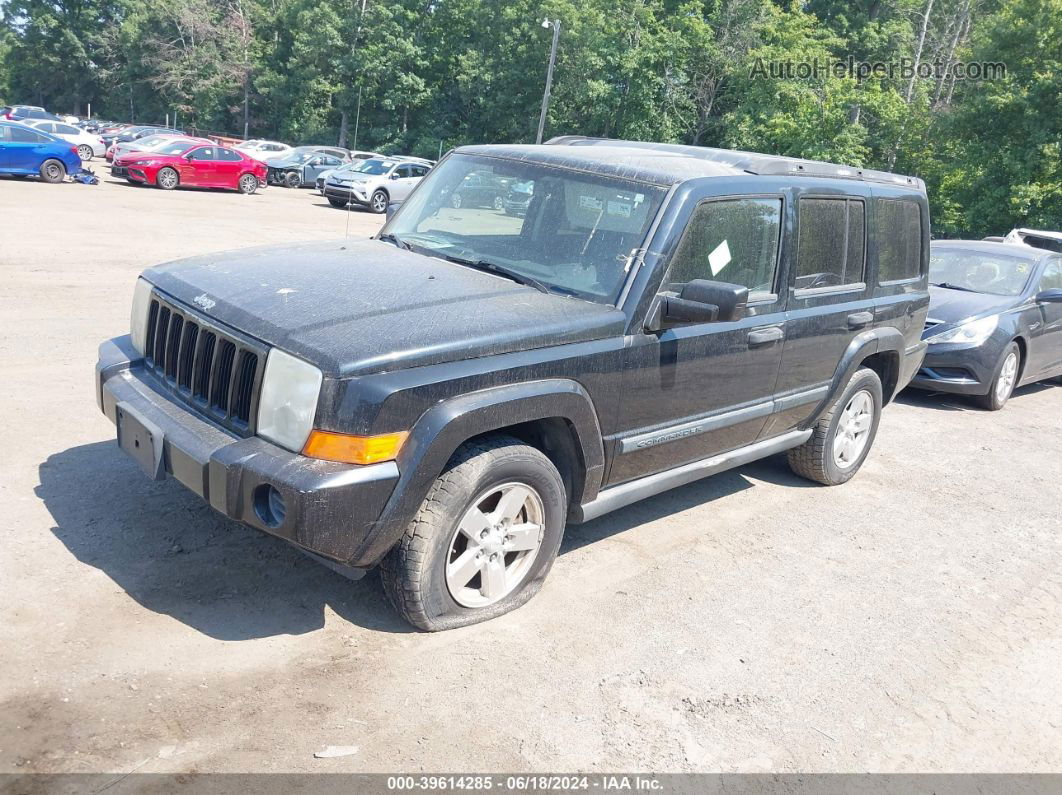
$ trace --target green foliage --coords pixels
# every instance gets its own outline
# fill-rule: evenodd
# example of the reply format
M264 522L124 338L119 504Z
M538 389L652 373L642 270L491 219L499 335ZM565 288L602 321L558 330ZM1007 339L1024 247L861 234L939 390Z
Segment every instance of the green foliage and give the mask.
M58 112L83 112L90 101L95 115L157 123L177 113L180 123L218 132L243 133L245 111L250 135L426 155L466 143L534 141L552 31L542 27L542 18L559 19L563 25L545 135L569 133L733 147L837 161L922 175L928 184L938 234L996 234L1016 225L1062 227L1062 0L505 0L8 0L0 2L0 100L44 105ZM815 62L826 66L849 57L860 61L1003 61L1009 69L1005 80L953 84L935 77L855 76L828 71L806 79L768 79L756 70L757 64Z

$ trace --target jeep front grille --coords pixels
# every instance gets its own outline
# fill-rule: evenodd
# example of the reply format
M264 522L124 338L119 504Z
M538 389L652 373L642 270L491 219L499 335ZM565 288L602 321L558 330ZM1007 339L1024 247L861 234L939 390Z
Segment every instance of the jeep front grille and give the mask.
M155 293L149 307L145 365L169 392L220 424L247 436L254 432L265 348Z

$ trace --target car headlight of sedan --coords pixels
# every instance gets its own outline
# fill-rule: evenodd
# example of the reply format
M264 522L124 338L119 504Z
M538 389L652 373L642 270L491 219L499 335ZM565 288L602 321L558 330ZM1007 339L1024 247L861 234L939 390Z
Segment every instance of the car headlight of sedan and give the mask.
M268 354L261 388L257 424L257 434L293 452L301 452L312 429L323 377L321 369L273 347Z
M967 322L940 334L931 336L926 341L932 344L949 343L955 343L971 345L979 345L985 342L998 327L999 315L990 315L990 316Z
M152 284L140 277L135 284L131 310L130 333L132 345L141 355L145 354L148 320L151 298Z

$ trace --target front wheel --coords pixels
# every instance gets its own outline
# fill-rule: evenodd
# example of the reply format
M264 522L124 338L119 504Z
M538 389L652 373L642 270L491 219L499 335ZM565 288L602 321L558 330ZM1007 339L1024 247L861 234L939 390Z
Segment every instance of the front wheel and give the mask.
M386 212L388 201L388 196L383 190L378 190L372 194L370 201L370 208L373 213L380 214Z
M240 177L238 184L238 189L240 193L249 195L255 193L259 186L259 182L256 176L252 174L245 174Z
M877 431L883 400L881 380L873 370L864 367L857 370L838 399L827 413L816 423L811 436L804 444L788 451L788 463L794 473L825 485L838 485L851 479L859 469L869 453Z
M90 161L93 156L93 151L90 146L83 144L77 147L79 158L84 162Z
M160 188L166 190L171 190L177 187L179 180L178 173L172 168L168 167L164 167L157 173L156 180L156 185Z
M61 161L54 159L48 159L43 162L39 170L40 177L44 182L53 184L62 182L66 175L66 170L64 165Z
M329 197L328 199L329 203L332 207L342 209L347 206L348 202L343 200Z
M284 183L287 188L299 188L301 185L301 175L297 172L292 171L286 173L284 177Z
M504 211L504 199L500 196L496 196L493 202L493 206L496 211Z
M995 373L988 394L975 397L975 401L983 408L990 411L997 411L1002 409L1012 394L1017 382L1020 369L1021 359L1020 349L1015 342L1011 342L1004 351L996 367Z
M431 488L417 516L381 565L382 581L388 597L405 619L422 630L435 631L472 624L500 615L523 605L539 590L557 554L563 533L567 504L565 488L558 471L544 454L514 438L498 435L463 444Z

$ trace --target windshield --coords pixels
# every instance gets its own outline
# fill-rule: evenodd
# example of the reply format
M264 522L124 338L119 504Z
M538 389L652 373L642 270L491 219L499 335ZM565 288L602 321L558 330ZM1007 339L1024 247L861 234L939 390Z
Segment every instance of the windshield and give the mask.
M664 197L663 188L524 161L455 154L433 169L384 230L414 249L430 255L499 266L540 283L552 291L601 303L616 302L635 253L644 243L649 228ZM532 197L526 207L512 208L506 200L511 186L520 183Z
M155 147L154 151L162 155L178 155L182 154L198 144L188 141L177 141Z
M359 160L348 166L343 167L342 171L346 173L351 172L368 175L384 175L390 171L397 161L385 159L374 159Z
M930 282L935 285L994 295L1017 296L1022 292L1034 267L1034 259L1010 255L956 248L932 247L930 259Z

